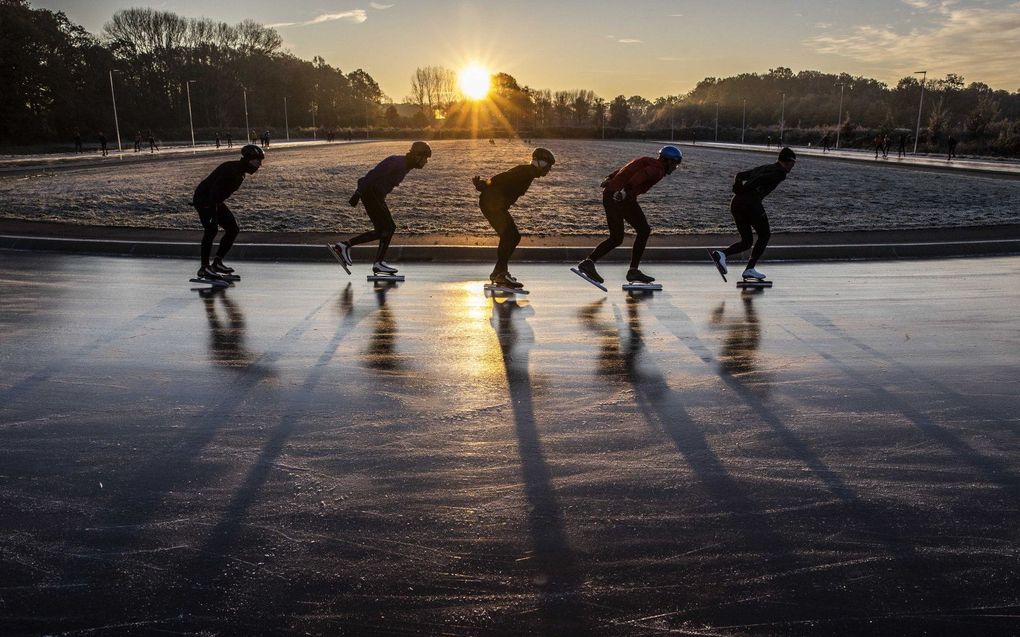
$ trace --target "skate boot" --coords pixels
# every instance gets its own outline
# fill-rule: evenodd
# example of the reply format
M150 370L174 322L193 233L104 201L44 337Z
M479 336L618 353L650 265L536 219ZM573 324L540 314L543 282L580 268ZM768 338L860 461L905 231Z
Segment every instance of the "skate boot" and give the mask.
M216 287L228 287L232 285L232 283L215 272L211 270L209 266L201 266L197 272L195 278L191 279L191 282L198 283L203 283L212 285Z
M374 273L378 275L395 275L398 271L397 269L387 264L383 261L378 261L373 264L372 268Z
M232 274L236 271L234 269L225 265L220 258L215 258L210 268L214 272L222 274Z
M646 275L636 268L630 268L626 274L626 278L629 283L640 283L649 284L656 280L652 277Z
M345 241L335 243L334 248L337 253L338 253L348 266L353 265L353 261L351 257L351 247L349 243Z
M726 255L722 252L718 250L710 251L711 257L715 263L718 270L724 275L728 273L728 269L726 263Z
M599 283L604 283L604 279L596 270L594 262L589 259L585 259L576 266L579 271L591 279Z
M765 274L757 270L753 267L747 267L742 273L742 277L746 280L751 279L755 279L760 281L766 278Z
M507 272L505 271L495 271L490 274L490 282L495 286L511 289L523 289L524 285L518 281Z

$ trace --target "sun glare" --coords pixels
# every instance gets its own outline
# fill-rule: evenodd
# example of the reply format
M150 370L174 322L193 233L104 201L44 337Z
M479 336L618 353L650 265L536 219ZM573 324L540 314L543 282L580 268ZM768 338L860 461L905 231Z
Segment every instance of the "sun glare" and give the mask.
M458 85L461 92L470 99L475 100L479 100L483 99L488 95L491 84L491 73L486 69L480 65L475 63L461 69L458 75Z

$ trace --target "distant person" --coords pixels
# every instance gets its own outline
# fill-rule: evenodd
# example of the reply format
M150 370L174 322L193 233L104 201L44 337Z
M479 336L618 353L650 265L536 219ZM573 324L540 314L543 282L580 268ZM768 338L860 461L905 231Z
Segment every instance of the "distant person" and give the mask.
M874 141L875 157L877 161L882 150L884 144L883 135L877 135Z
M898 158L904 158L906 153L906 148L908 140L908 137L906 133L901 133L899 137L898 150Z
M696 132L692 130L691 133L691 135L692 145L696 145Z
M263 134L262 139L263 137L263 147L267 149L270 145L270 141L271 137L270 133L267 129Z
M155 153L153 152L159 151L159 147L154 136L151 130L148 135L148 141L150 150L150 154Z
M134 153L140 152L142 144L142 135L140 131L136 131L134 142Z
M742 276L745 280L752 279L763 280L766 276L755 267L767 246L771 234L769 220L762 204L763 199L777 187L794 167L796 160L795 152L785 146L780 152L776 162L738 173L732 187L734 195L730 205L731 213L742 239L723 250L710 251L711 256L719 271L724 277L727 272L727 258L745 251L752 246L753 233L758 233L751 254Z
M375 274L392 275L399 271L385 262L385 256L396 227L391 213L385 199L404 179L411 170L424 168L432 154L431 148L425 141L415 141L405 155L392 155L383 160L357 182L357 189L348 202L355 208L361 201L373 225L373 229L346 240L328 246L349 273L348 266L354 264L349 250L353 246L378 240L376 258L372 267Z
M595 268L595 262L623 243L625 221L635 230L636 235L631 252L631 259L626 279L629 283L652 283L656 279L641 272L639 267L651 230L637 198L647 192L666 176L671 174L682 164L683 152L675 146L666 146L660 149L657 157L640 157L631 161L605 178L602 183L602 201L607 220L609 236L594 248L587 258L575 267L587 277L601 284L605 281Z
M226 134L226 140L228 149L233 147L232 146L232 134L229 130Z
M766 141L767 149L770 149L772 144L772 140L771 136L767 136Z
M241 150L241 159L222 163L198 185L193 196L193 204L199 215L204 232L201 244L201 266L197 273L197 278L209 280L220 280L225 275L233 274L234 270L224 265L223 261L239 232L239 227L233 214L224 202L242 185L246 175L253 174L258 171L265 157L264 151L256 145L246 145ZM219 227L225 231L219 243L215 259L210 263L211 249Z
M532 161L528 164L522 164L487 179L476 176L472 179L475 189L480 193L479 204L481 211L500 238L498 246L495 266L489 277L493 285L511 289L522 289L524 285L509 273L509 261L521 237L515 222L509 211L511 206L528 191L533 180L547 175L555 163L555 156L546 148L536 148L532 154Z
M830 150L831 142L831 137L829 133L826 133L823 137L821 141L823 148L823 154Z
M80 153L84 152L82 138L79 129L75 128L74 135L75 152Z
M490 138L489 141L490 145L495 145L495 140L492 138Z
M107 138L101 130L98 134L98 139L100 146L100 151L102 156L104 157L108 156Z
M950 136L947 143L948 149L948 160L953 160L956 156L956 149L958 142L954 137Z
M218 149L221 147L221 137L219 132L217 131L215 134L215 148Z
M353 130L349 128L347 132L347 140L348 142L353 141Z
M886 134L883 138L883 149L882 147L883 158L887 159L891 145L891 136Z

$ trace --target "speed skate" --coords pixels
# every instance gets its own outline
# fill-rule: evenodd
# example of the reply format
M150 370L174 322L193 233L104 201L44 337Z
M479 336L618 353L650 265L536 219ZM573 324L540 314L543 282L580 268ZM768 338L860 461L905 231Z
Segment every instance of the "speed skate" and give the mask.
M628 282L630 283L623 284L622 289L625 291L661 291L663 288L662 284L655 283Z
M204 288L192 288L199 290L213 288L223 288L230 287L234 284L231 281L223 279L214 279L202 277L202 278L195 277L188 280L192 283L201 284L210 287Z
M748 277L744 277L743 280L736 283L736 287L740 289L761 289L773 287L773 282L765 279L760 279Z
M570 270L577 275L589 283L603 291L608 293L608 289L604 285L593 279L579 269L575 267L571 267Z
M491 283L486 283L483 287L486 296L496 296L525 295L531 294L530 292L522 288L514 288L506 286L498 285Z
M326 246L334 257L340 264L344 270L348 275L352 274L346 261L340 252L333 244L327 243Z
M379 272L375 272L367 276L367 280L371 282L405 282L405 275L391 274Z

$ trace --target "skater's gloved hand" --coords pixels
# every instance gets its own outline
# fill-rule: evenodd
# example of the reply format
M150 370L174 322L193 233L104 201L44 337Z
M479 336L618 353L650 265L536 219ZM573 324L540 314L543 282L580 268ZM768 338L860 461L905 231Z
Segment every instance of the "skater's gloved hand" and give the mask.
M609 184L611 180L611 179L607 177L607 178L603 180L600 184L601 189L602 188L606 188Z
M474 186L478 192L483 192L487 189L487 184L485 180L483 180L480 176L476 176L472 178L472 182Z
M350 206L355 207L357 206L360 200L360 193L356 192L355 192L353 196L350 198L349 202Z
M732 189L733 194L742 194L746 191L743 185L739 180L733 182Z
M626 190L619 190L613 194L613 200L617 202L622 202L627 198L628 194Z

